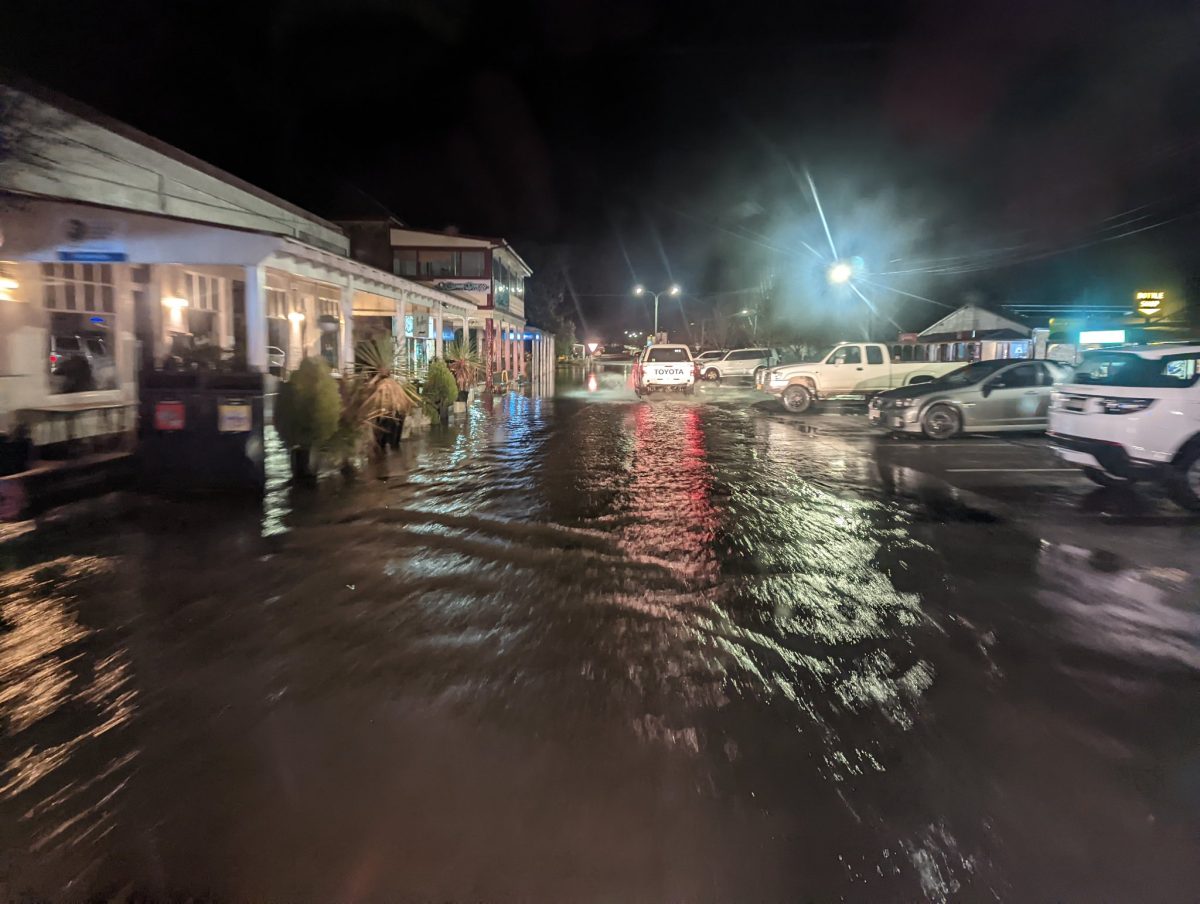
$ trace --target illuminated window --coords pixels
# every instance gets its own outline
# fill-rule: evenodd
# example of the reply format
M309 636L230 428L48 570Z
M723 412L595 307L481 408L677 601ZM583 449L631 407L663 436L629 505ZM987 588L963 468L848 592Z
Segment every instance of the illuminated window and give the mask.
M42 264L44 306L49 310L109 314L115 313L115 288L112 264Z

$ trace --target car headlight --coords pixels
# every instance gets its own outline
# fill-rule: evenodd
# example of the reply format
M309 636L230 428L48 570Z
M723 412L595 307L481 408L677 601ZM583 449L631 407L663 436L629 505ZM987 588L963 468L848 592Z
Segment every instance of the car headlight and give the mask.
M914 406L919 400L916 398L906 397L904 398L899 398L892 400L892 405L897 408L908 408Z
M1116 415L1131 413L1147 409L1154 403L1155 399L1138 398L1106 397L1099 400L1103 413Z

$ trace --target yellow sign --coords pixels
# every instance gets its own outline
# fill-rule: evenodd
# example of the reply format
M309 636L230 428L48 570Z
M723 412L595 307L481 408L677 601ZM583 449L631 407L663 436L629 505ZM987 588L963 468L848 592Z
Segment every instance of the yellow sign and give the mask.
M1135 293L1135 299L1139 313L1145 316L1153 316L1159 314L1165 297L1165 292L1161 291L1140 291Z

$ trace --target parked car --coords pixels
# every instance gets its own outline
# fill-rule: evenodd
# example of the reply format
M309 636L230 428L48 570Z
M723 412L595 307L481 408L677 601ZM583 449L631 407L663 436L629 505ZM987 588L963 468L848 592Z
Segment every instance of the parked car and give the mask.
M283 349L273 346L267 346L267 361L269 373L275 376L285 376L286 354Z
M713 381L731 377L755 377L759 371L770 368L779 362L773 348L738 348L726 352L723 357L705 362L701 368L702 379Z
M1047 426L1051 392L1069 379L1071 370L1053 362L1016 359L997 359L971 363L933 380L879 393L870 401L869 418L871 423L896 432L921 433L933 440L947 439L964 432L985 432L1043 430Z
M1064 460L1079 466L1088 478L1103 486L1127 485L1146 479L1164 483L1173 500L1187 509L1200 510L1200 344L1127 348L1086 353L1068 385L1061 387L1051 402L1049 433L1051 445Z
M864 400L879 392L915 383L928 382L963 366L961 362L918 362L893 360L888 346L878 343L842 343L822 353L815 360L765 369L756 374L756 387L780 399L786 409L794 413L803 413L816 401L831 399L847 399Z
M670 344L655 344L647 347L633 367L634 391L640 396L656 391L675 391L690 394L694 393L697 368L692 358L690 350L686 345Z

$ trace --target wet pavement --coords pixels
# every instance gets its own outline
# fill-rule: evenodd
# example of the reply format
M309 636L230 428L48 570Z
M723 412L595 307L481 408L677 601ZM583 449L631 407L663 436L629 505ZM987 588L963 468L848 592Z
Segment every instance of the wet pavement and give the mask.
M1196 901L1200 872L1200 521L1171 508L1156 491L1099 491L1057 462L1039 437L973 438L942 444L879 437L853 408L792 417L746 389L704 387L696 397L637 402L617 371L543 399L514 396L472 410L466 424L410 442L392 460L388 480L327 481L315 492L274 485L264 506L126 499L116 519L105 505L0 539L0 900L429 901L798 901L807 900Z

